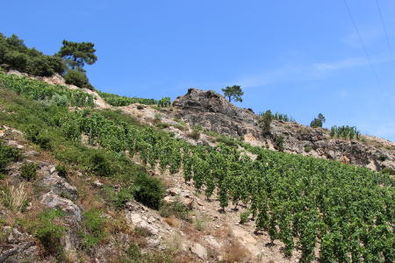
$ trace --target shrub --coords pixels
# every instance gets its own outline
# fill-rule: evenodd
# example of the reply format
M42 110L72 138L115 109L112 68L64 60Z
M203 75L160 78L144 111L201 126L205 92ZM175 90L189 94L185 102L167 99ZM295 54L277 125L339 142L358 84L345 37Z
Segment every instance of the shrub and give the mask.
M64 70L65 66L63 61L60 57L54 56L47 56L40 52L35 49L29 48L24 44L23 40L19 39L16 35L13 35L8 38L1 34L0 35L0 65L4 65L5 68L9 69L13 69L33 75L40 76L50 76L56 73L62 74Z
M93 154L90 159L90 169L95 175L100 176L110 176L113 172L113 168L112 170L111 164L105 157L105 156L100 153L97 152Z
M68 70L66 74L64 76L65 82L68 84L74 85L81 88L85 88L93 90L94 89L92 85L90 84L85 72L80 70Z
M323 123L327 120L326 119L323 114L319 113L317 117L312 120L310 124L310 127L315 128L322 127Z
M311 151L312 149L313 151L313 147L311 145L307 144L305 145L304 146L304 151L307 153Z
M7 166L10 162L12 162L20 160L22 157L22 156L19 150L15 148L5 145L4 143L0 141L0 175L4 173Z
M193 138L191 139L197 140L199 139L201 134L199 130L195 129L194 128L192 132L188 134L188 137Z
M21 166L20 170L20 174L22 178L28 181L31 181L35 179L37 174L37 172L36 172L38 167L37 164L28 162L26 162Z
M48 254L59 256L63 251L63 247L61 244L61 239L65 231L65 227L56 222L57 219L62 217L65 215L63 211L56 209L50 209L52 210L47 210L39 214L38 220L33 221L31 227L34 236L39 239L43 246L46 250Z
M125 207L126 203L129 201L134 199L133 192L131 188L127 187L122 187L119 192L115 191L113 187L107 187L109 186L105 187L104 188L104 198L116 208L120 209Z
M274 141L274 147L279 151L283 151L284 149L284 137L282 136L275 136Z
M330 135L331 137L349 139L359 139L360 137L360 133L357 129L356 127L353 127L346 125L342 126L332 126L331 128Z
M273 119L273 116L271 111L269 110L268 109L265 113L261 114L260 118L258 122L260 127L262 130L263 137L271 134L271 123Z
M134 198L139 202L153 209L159 209L162 198L163 199L165 190L163 185L159 179L150 177L145 174L142 174L137 177L135 181L135 187Z
M104 238L105 234L104 230L105 219L102 214L102 211L95 209L91 209L83 214L82 225L82 230L81 234L82 238L82 246L86 249L90 249L94 247Z
M189 220L189 213L190 209L185 205L179 201L174 201L176 202L163 202L160 207L159 212L162 217L167 217L174 216L177 218L185 220Z
M391 168L387 167L384 168L380 171L383 173L385 173L391 175L395 175L395 170Z
M25 133L26 133L26 135L27 139L40 146L40 148L47 150L51 150L52 149L51 138L47 135L43 133L42 129L41 129L35 125L32 125L28 127Z
M250 211L244 211L246 212L242 212L240 215L240 224L243 224L247 222L250 215Z

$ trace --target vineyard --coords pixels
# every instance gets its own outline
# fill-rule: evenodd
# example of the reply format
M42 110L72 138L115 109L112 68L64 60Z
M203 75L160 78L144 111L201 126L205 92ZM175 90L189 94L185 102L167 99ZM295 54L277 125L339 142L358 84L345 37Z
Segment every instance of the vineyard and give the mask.
M59 96L65 98L65 105L57 103L46 105L37 104L32 105L38 113L46 116L40 132L47 130L62 134L67 142L79 144L82 135L86 136L90 145L98 146L115 154L131 157L137 154L149 168L159 165L162 170L169 170L172 174L182 172L186 181L192 181L198 191L203 192L209 198L218 198L221 208L226 212L230 205L247 207L249 218L255 220L257 231L266 231L273 240L281 240L285 245L284 254L289 257L295 249L302 251L301 262L312 262L317 255L322 262L395 262L395 235L394 231L395 215L395 179L388 174L376 173L367 169L346 165L336 162L271 151L235 141L238 147L231 146L221 143L215 147L200 145L194 146L155 128L140 125L127 116L110 110L97 110L90 107L70 112L65 106L92 106L92 98L70 90L20 78L0 74L0 79L5 87L31 99L48 102ZM9 116L0 113L0 120L13 124L26 131L27 125L21 122L29 116L22 117L15 107L16 114ZM243 151L251 152L258 157L255 159L249 157ZM51 115L47 113L51 106Z
M57 85L57 86L48 84L44 82L27 78L21 77L14 75L8 75L0 72L0 85L1 85L16 92L19 95L35 100L47 102L52 103L63 106L69 106L86 107L94 105L94 98L90 95L84 92L77 90L71 90L65 87Z
M134 103L137 103L149 105L153 105L158 104L158 101L151 99L142 98L132 97L121 96L109 93L101 92L99 92L99 95L109 104L113 106L127 106Z

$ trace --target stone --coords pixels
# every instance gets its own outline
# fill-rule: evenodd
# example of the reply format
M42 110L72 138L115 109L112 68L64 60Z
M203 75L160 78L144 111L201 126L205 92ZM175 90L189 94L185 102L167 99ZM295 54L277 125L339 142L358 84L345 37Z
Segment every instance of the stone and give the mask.
M74 220L78 222L81 220L81 211L79 207L70 200L65 198L63 198L52 192L51 192L44 194L41 199L41 203L50 208L55 208L59 209L63 211L70 217Z
M46 186L50 187L50 190L54 193L61 196L66 197L74 201L77 197L78 193L76 188L68 183L65 179L56 174L56 169L55 172L50 174L45 175L43 179L43 184ZM51 167L50 172L52 169Z
M207 249L200 244L198 243L194 243L196 244L193 244L191 248L190 247L191 252L198 256L200 258L204 260L208 259L207 258Z

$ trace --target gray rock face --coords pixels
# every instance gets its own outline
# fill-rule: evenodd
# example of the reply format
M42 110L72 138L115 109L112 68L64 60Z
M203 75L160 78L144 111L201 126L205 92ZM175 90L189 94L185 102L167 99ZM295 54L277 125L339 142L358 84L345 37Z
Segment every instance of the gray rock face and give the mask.
M272 137L262 136L262 131L258 125L258 121L259 117L250 110L238 108L230 103L222 96L212 91L204 91L196 89L189 89L186 95L178 97L172 104L177 109L174 114L174 117L182 119L194 127L199 125L208 130L216 132L224 135L244 137L244 139L254 145L264 145L271 149L275 149L275 138L281 137L284 139L283 150L287 152L312 156L327 159L336 160L369 168L373 170L380 170L385 167L395 168L395 144L381 139L373 138L371 143L360 141L354 141L338 139L331 139L327 130L319 128L314 129L294 122L284 122L274 120L271 125Z
M47 186L51 189L51 191L58 195L66 197L74 201L77 197L77 189L73 186L68 183L65 179L59 176L55 170L52 171L52 173L50 169L50 174L45 175L43 179L43 184Z
M52 192L49 192L42 196L41 201L43 204L50 208L56 208L61 210L65 212L73 220L79 222L81 219L81 211L79 207L70 200L65 198L63 198Z
M177 107L181 110L179 116L188 122L193 125L200 125L205 128L216 132L236 136L242 136L248 133L256 134L257 120L257 116L253 114L250 110L238 108L230 103L222 96L212 91L204 91L196 89L189 89L187 95L179 97L173 102L173 106Z

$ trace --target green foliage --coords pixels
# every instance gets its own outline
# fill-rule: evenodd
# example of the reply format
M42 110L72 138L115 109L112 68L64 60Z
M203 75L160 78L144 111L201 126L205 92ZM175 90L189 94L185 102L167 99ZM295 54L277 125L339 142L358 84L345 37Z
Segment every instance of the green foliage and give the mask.
M39 81L13 75L8 75L0 72L0 84L5 86L5 88L10 89L23 96L35 100L51 102L55 102L61 97L65 99L67 103L60 103L66 105L58 105L61 106L76 106L80 107L85 106L93 106L94 102L93 97L87 93L76 90L71 90L65 87L52 85Z
M160 205L165 193L163 185L159 179L148 176L144 174L137 177L135 181L135 187L134 198L139 202L153 209L159 209Z
M37 126L35 125L31 125L33 126L29 126L26 131L26 136L29 140L38 145L43 149L48 150L50 150L52 147L51 142L51 138L47 135L49 134L45 134L45 131L41 129Z
M248 222L249 217L251 213L249 213L251 212L247 210L247 211L241 213L240 216L240 224L246 224L244 223Z
M54 56L47 56L40 52L35 49L29 48L24 44L23 40L19 39L16 35L13 35L8 38L0 33L0 66L1 66L7 69L12 69L27 73L32 75L39 76L51 76L55 73L62 74L65 68L65 66L61 58Z
M62 254L63 250L61 243L61 239L63 236L66 229L58 220L65 215L63 211L55 209L51 209L40 213L38 219L24 224L28 226L29 230L32 232L35 237L39 239L43 246L46 250L48 254L59 256Z
M189 215L190 209L185 205L179 201L174 201L176 202L163 202L160 207L159 212L162 217L167 217L174 216L177 218L184 220L190 220Z
M4 173L6 172L6 168L9 163L14 162L21 160L22 156L19 150L15 148L5 145L1 140L0 143L0 176Z
M191 139L198 140L200 138L201 134L199 130L197 129L193 129L191 133L188 134L188 137L193 138Z
M384 173L391 175L395 175L395 170L388 167L386 167L382 169L381 172Z
M171 98L169 97L164 97L158 101L158 106L161 107L167 107L171 106Z
M346 126L335 126L331 127L330 136L335 138L354 139L359 139L360 137L360 133L357 129L356 127L353 127L345 125Z
M278 151L283 151L284 149L284 137L282 136L275 136L274 139L274 145L275 149L280 150Z
M94 44L90 42L75 42L64 40L62 43L63 45L57 55L63 58L66 62L69 67L73 70L78 69L82 69L85 64L91 65L95 63L97 59L95 52Z
M163 188L157 179L147 176L144 171L138 171L127 159L137 154L147 167L159 167L174 173L182 169L185 181L192 181L197 190L203 190L208 198L217 192L221 207L225 209L228 205L241 203L250 210L258 230L266 230L270 235L272 240L279 239L285 244L284 254L289 255L295 247L301 250L302 263L314 260L314 248L322 244L319 254L322 259L330 259L335 262L351 261L351 256L364 261L394 262L393 230L395 205L393 201L395 186L394 178L385 173L378 173L365 169L326 160L272 151L238 142L245 150L257 156L254 160L245 155L244 150L222 143L215 147L203 145L191 145L155 128L142 126L119 112L88 109L69 112L64 107L43 105L34 101L18 97L0 87L0 102L3 108L14 113L11 115L0 112L0 120L6 124L24 131L33 122L51 135L54 155L61 161L91 170L91 156L98 152L103 154L114 170L112 176L123 185L133 185L130 190L134 195L135 199L157 209L163 196ZM63 136L63 126L72 121L81 132L88 137L89 143L100 147L92 149Z
M28 181L31 181L35 179L37 175L37 171L38 167L37 164L29 162L25 162L21 167L20 170L20 174L22 178Z
M286 114L284 114L276 112L276 113L272 115L273 119L275 120L287 122L295 122L295 120L291 117Z
M81 70L77 69L71 69L73 70L68 70L66 74L64 74L64 78L66 83L69 84L71 84L81 88L85 88L93 90L94 89L92 85L91 85L85 72Z
M131 104L138 103L148 105L155 105L159 102L153 99L148 99L133 97L127 97L103 92L99 92L99 95L109 104L113 106L126 106Z
M113 206L118 209L120 209L124 208L127 202L130 201L134 199L133 192L134 192L134 188L130 187L122 187L119 191L115 191L114 187L109 187L105 186L103 190L104 192L104 196L105 200L111 204Z
M106 234L104 230L105 221L106 222L101 210L95 209L90 209L83 214L81 226L82 226L81 236L83 237L81 242L84 249L91 249L97 245L105 236Z
M95 153L91 156L90 163L91 170L95 175L100 176L111 176L114 170L113 169L111 166L111 163L106 159L104 155L98 152L96 153Z
M261 115L259 119L259 125L262 130L262 134L265 136L267 136L271 134L271 123L273 119L273 115L271 111L269 110L268 109L265 113L261 114Z
M314 121L311 121L310 126L310 127L314 128L318 128L319 126L320 128L324 125L322 124L325 123L326 119L323 114L319 113L317 117L312 120Z
M228 98L229 102L230 102L233 100L237 102L242 102L242 97L244 94L244 93L241 88L241 87L237 85L232 85L234 86L228 86L222 89L223 93L224 91L224 96Z

